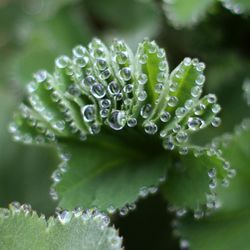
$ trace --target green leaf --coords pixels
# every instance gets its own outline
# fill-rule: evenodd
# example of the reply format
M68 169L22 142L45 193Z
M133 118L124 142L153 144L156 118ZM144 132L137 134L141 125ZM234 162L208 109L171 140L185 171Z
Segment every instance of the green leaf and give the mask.
M95 206L105 211L110 206L121 209L137 200L140 189L147 189L153 185L152 190L157 190L158 181L166 172L175 157L175 151L179 151L181 155L187 154L190 147L189 136L211 125L215 127L219 127L221 120L217 116L221 109L214 94L209 94L201 98L202 90L205 81L204 70L206 65L197 59L185 58L169 75L166 54L154 41L145 40L139 44L138 49L135 55L124 41L115 39L109 48L98 39L93 39L87 48L80 45L74 48L72 57L64 56L58 57L55 62L55 72L51 74L44 70L36 72L27 87L28 97L15 114L10 130L15 140L30 144L53 144L63 148L71 157L67 164L63 162L61 167L53 174L56 190L52 189L51 195L57 199L57 192L62 200L61 205L69 208ZM109 197L116 197L112 203ZM131 182L130 189L126 184ZM163 150L174 151L170 153Z
M249 244L248 233L250 229L250 212L249 208L250 174L249 166L250 154L249 144L250 136L250 120L246 119L236 128L234 133L225 135L214 140L213 144L221 147L224 156L228 159L232 166L237 172L237 177L232 180L229 186L228 179L224 179L224 184L229 187L226 189L218 189L217 199L222 206L219 211L208 217L198 221L194 221L188 217L180 220L178 224L182 240L180 244L189 244L192 249L211 249L220 250L247 249ZM229 178L236 173L234 172L229 172Z
M163 7L165 11L167 18L177 27L191 26L192 25L196 23L204 16L208 9L215 1L216 0L192 0L188 1L184 0L175 0L171 1L167 0L164 0Z
M250 159L250 151L249 147L250 135L250 119L245 119L240 125L236 127L234 134L227 134L218 139L217 143L222 144L221 147L223 154L230 163L237 173L237 177L232 180L227 190L219 190L218 195L223 206L222 207L223 211L236 211L242 209L248 208L250 204L249 198L250 184L250 170L248 166L248 163Z
M80 211L72 212L64 211L59 214L57 218L50 217L47 222L43 217L39 217L36 213L32 211L28 205L23 205L21 206L17 203L12 203L10 210L6 209L0 209L0 248L7 250L17 249L21 250L34 249L45 250L49 249L54 250L67 250L74 249L91 250L96 249L105 250L115 250L122 249L121 245L122 241L115 229L111 227L108 227L109 221L108 217L94 210L89 210L85 212Z
M181 234L180 246L190 246L190 249L195 250L212 250L229 250L242 249L247 250L249 245L250 216L250 209L246 209L239 212L234 213L216 214L201 220L194 221L193 218L186 218L180 222L179 222L177 227Z
M156 151L155 154L160 155L155 157L147 156L143 150L143 143L148 143L149 141L139 142L133 142L125 144L124 142L125 138L119 141L109 136L100 136L97 138L89 139L87 143L75 144L68 143L62 148L66 153L70 155L70 160L61 165L68 170L64 173L60 168L54 172L52 176L54 180L54 187L58 194L60 201L59 206L68 209L72 209L78 206L86 208L91 207L96 207L101 210L108 211L112 213L114 209L122 209L121 214L125 215L133 203L140 197L144 197L151 193L157 192L159 183L165 179L166 171L170 164L170 160L168 154L160 154L154 149L153 144L149 144L152 151Z
M203 215L199 213L203 213L203 206L207 206L207 208L215 208L216 204L212 202L216 200L215 191L225 177L227 177L228 172L222 168L225 162L218 154L214 154L210 151L204 148L195 148L194 153L190 152L187 156L182 156L175 162L175 167L170 170L168 174L168 179L162 189L164 196L175 210L182 208L196 210L195 218Z

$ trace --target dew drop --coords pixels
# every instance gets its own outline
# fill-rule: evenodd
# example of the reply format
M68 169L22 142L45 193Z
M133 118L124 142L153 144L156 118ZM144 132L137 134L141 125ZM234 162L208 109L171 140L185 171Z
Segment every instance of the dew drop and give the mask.
M143 85L147 83L148 79L148 78L146 74L140 74L138 78L138 83L141 85Z
M214 104L212 107L212 112L215 114L219 113L221 110L221 106L218 104Z
M129 118L127 121L128 128L129 127L135 127L137 124L137 119L135 118Z
M171 96L168 101L168 105L171 107L175 107L176 106L178 102L178 98L175 96Z
M189 129L193 130L194 131L195 131L203 127L204 125L204 121L201 119L197 117L190 117L188 120L188 125Z
M183 143L187 142L188 138L188 134L184 131L180 131L176 134L176 138L177 142L182 143Z
M191 58L187 57L185 58L184 59L183 63L186 67L190 66L192 61L191 62Z
M152 110L152 108L151 104L147 104L143 106L140 111L140 115L144 118L146 118L144 119L148 118Z
M65 68L69 65L68 64L70 61L69 57L65 56L61 56L57 58L55 62L56 67L57 67L61 69Z
M147 134L154 135L158 130L158 128L156 124L152 122L147 122L149 123L145 124L144 129Z
M209 170L208 173L209 178L213 179L214 178L216 177L216 170L217 169L213 168Z
M219 127L221 124L221 119L218 117L214 117L211 123L213 127Z
M114 112L113 110L109 118L109 125L112 129L116 130L120 130L125 126L126 122L126 115L124 111L115 110Z
M198 86L202 86L204 84L205 80L205 76L203 74L199 74L201 75L198 75L197 80L196 78L195 82Z
M195 98L200 96L202 92L202 89L198 86L196 86L192 88L191 91L191 95Z
M59 215L58 213L58 220L63 224L69 223L72 217L72 213L66 210L62 211Z
M165 111L161 114L160 119L161 121L165 123L166 122L170 120L171 116L169 112Z
M189 250L190 248L190 244L187 240L181 239L180 242L180 249L183 250Z
M103 85L99 83L94 83L91 87L90 92L91 90L91 92L95 98L100 99L104 97L106 93L105 89Z
M110 94L111 95L116 95L120 92L119 85L114 81L112 81L108 86L108 91Z
M137 92L137 96L138 100L142 102L142 101L146 100L147 96L147 92L145 90L141 90Z
M126 68L122 68L120 71L120 77L125 81L129 81L131 78L131 69L128 67L124 67Z

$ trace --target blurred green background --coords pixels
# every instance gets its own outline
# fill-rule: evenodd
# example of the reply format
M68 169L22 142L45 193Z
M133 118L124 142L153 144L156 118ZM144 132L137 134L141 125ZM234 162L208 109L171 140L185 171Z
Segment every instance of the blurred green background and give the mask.
M156 40L160 45L166 49L171 70L185 57L197 57L205 62L207 66L206 74L207 82L205 92L211 92L216 93L223 108L221 115L223 123L219 129L206 131L206 134L201 134L194 139L199 143L204 143L212 138L225 132L230 132L245 117L249 117L250 111L243 100L242 85L245 80L250 77L250 18L246 15L238 15L223 7L222 3L215 1L209 8L203 19L192 27L184 27L177 29L166 17L165 12L168 7L163 8L160 0L53 0L0 0L0 7L0 206L5 207L12 201L17 200L23 203L30 203L35 210L48 215L52 214L56 206L49 196L50 176L58 164L58 160L53 149L22 145L12 142L7 128L13 111L25 94L25 86L29 81L35 71L42 69L53 70L54 58L61 54L69 54L72 47L78 44L86 45L92 37L99 37L108 43L115 37L124 39L135 50L139 41L146 37ZM170 222L173 216L167 213L166 204L159 195L140 202L137 210L125 218L119 219L116 224L125 238L126 249L177 249L177 242L172 238Z

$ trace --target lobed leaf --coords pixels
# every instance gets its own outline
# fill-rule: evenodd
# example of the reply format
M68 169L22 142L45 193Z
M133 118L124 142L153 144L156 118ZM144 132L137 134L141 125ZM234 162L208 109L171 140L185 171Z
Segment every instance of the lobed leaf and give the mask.
M95 206L102 210L106 210L111 206L121 209L137 200L141 189L147 194L149 189L157 191L159 180L163 178L176 160L176 151L178 151L183 159L194 151L189 139L190 135L211 125L217 128L221 122L217 115L221 109L215 95L211 94L201 97L205 78L204 74L205 64L196 59L185 58L169 75L168 64L164 49L159 48L154 41L145 40L139 45L135 55L123 40L115 40L109 48L98 39L92 39L87 48L80 45L74 48L72 57L64 56L58 57L55 62L55 72L51 74L43 70L36 73L33 80L28 85L28 97L16 113L10 130L15 140L31 144L55 144L64 151L61 167L52 175L54 183L51 194L54 199L60 198L60 205L70 208L78 206L84 207ZM207 168L203 167L201 171L207 172ZM198 161L193 165L198 165L202 160ZM209 146L205 151L209 151Z

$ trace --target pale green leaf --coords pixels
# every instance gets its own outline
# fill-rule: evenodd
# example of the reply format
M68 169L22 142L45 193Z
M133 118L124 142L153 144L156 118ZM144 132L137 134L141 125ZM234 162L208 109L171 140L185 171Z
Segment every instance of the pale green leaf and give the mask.
M77 250L117 250L122 249L121 245L122 241L115 229L108 226L110 220L106 216L96 211L88 211L84 212L78 211L76 213L64 211L60 213L57 218L50 217L47 222L44 218L40 217L26 205L19 206L19 204L15 203L10 206L10 210L4 209L0 209L0 249L9 250L17 249L20 250L38 250Z

